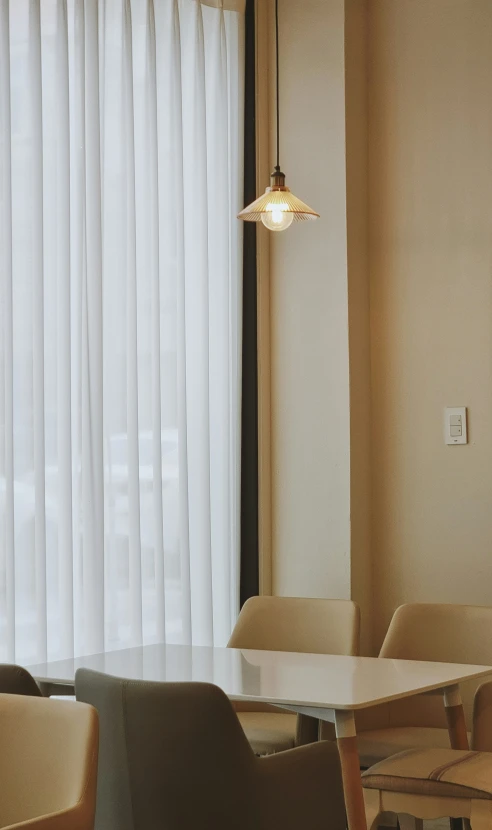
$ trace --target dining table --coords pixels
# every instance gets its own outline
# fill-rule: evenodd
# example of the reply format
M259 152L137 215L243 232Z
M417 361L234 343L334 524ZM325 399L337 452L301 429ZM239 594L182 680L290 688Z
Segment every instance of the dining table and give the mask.
M310 716L334 723L340 757L348 826L349 830L367 830L357 742L355 713L360 710L418 694L441 694L446 712L451 748L468 749L467 731L460 692L460 683L489 675L492 667L475 665L367 657L250 650L204 646L155 643L96 654L26 666L47 694L73 693L77 668L85 668L132 680L181 682L192 681L213 683L222 689L231 700L274 705L280 709Z

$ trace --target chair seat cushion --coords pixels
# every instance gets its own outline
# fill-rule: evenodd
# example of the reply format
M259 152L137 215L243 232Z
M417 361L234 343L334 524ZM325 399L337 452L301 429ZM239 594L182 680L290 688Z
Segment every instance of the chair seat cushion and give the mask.
M237 715L250 744L256 755L260 756L272 754L293 748L295 744L297 716L292 714L261 712L238 712Z
M363 773L362 781L365 788L402 793L443 797L486 799L492 799L492 753L435 748L431 749L418 749L402 752L378 763Z
M404 726L383 728L361 732L358 736L358 746L361 768L367 768L395 754L409 749L420 748L450 748L448 729L432 727L416 727Z

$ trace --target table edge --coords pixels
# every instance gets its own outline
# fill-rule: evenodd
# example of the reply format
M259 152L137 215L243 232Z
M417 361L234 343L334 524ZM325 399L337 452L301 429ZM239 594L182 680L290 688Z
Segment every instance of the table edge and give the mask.
M321 711L325 710L332 711L358 711L398 700L421 695L433 691L438 692L448 687L453 686L476 679L492 675L492 667L485 667L480 671L465 675L459 678L452 679L448 684L436 683L427 684L409 692L398 693L355 704L340 704L287 700L278 698L274 699L262 696L234 694L226 694L231 701L263 704L267 704L281 708L289 708L294 711L301 707ZM38 675L34 675L37 682L54 686L74 686L76 679L48 678ZM151 682L164 682L162 681L147 681Z

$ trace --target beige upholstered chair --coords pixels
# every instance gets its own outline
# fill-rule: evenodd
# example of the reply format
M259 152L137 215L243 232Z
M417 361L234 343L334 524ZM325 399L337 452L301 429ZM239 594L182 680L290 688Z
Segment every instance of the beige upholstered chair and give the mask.
M345 830L345 812L339 759L336 745L327 742L299 748L266 758L256 758L246 739L228 699L220 689L210 684L129 681L86 670L78 670L75 681L77 699L92 703L100 713L100 748L96 822L96 830L196 830L200 828L207 830L298 830L305 827L311 830Z
M492 753L476 753L442 748L409 750L382 761L362 774L368 830L378 826L378 817L383 813L392 812L409 815L421 820L446 817L471 819L472 830L489 830L492 825Z
M98 727L97 713L92 707L65 701L52 701L36 696L0 694L0 775L1 787L0 810L0 827L11 830L19 825L26 830L92 830L94 821L97 769Z
M359 650L360 610L357 604L351 601L340 600L263 596L250 598L243 606L228 644L233 648L315 653L357 655ZM318 723L314 719L281 712L273 707L243 704L234 704L240 721L256 755L266 755L318 740ZM332 724L328 724L324 736L333 738Z
M421 820L447 817L471 819L472 830L488 830L492 825L492 753L481 751L483 746L490 747L492 740L492 682L481 685L475 696L473 718L473 750L465 751L437 748L406 750L378 763L363 774L364 793L368 830L378 825L378 816L385 812L404 814L417 818L421 827Z
M483 634L492 631L492 607L441 604L406 604L397 609L392 619L380 652L380 657L487 665L492 665L492 638ZM357 719L359 751L362 767L367 767L405 749L426 747L449 748L446 718L441 695L424 695L395 702L361 712ZM474 693L480 681L464 684L461 689L467 722L471 731ZM492 751L492 729L481 747Z

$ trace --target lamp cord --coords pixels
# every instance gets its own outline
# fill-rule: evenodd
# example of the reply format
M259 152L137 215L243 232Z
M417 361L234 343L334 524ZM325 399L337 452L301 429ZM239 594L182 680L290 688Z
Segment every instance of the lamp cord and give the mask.
M276 165L276 169L280 170L279 162L280 150L280 129L279 106L279 25L278 4L278 0L275 0L275 27L276 49L276 126L277 130L276 141L277 158Z

